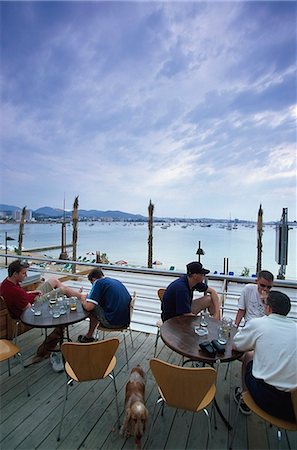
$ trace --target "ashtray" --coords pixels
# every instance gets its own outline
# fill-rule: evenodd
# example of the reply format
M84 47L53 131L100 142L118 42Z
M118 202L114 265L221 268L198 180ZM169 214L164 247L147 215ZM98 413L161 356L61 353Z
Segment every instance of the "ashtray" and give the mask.
M204 336L208 334L208 332L207 328L205 328L195 327L195 333L199 335L200 336Z

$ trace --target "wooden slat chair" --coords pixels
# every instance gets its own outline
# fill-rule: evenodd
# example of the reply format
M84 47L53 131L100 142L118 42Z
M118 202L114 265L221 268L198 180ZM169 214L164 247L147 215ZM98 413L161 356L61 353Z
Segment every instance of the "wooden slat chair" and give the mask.
M11 358L17 355L19 358L20 364L21 364L24 375L25 383L26 385L27 395L30 396L28 385L27 377L25 376L25 372L21 353L19 347L10 341L5 339L0 339L0 360L1 362L7 360L8 364L8 368L9 376L11 375L10 362L10 358Z
M10 323L6 325L7 331L7 336L5 336L9 339L13 339L15 345L17 345L17 341L19 329L21 323L20 319L17 319L12 316L8 308L7 307L5 300L3 296L0 296L0 300L2 305L6 308L8 315L8 321L10 318Z
M7 336L6 336L10 341L11 337L13 340L15 345L17 345L18 336L23 333L31 329L33 327L24 324L20 321L22 320L16 318L12 315L7 307L5 300L3 296L0 296L0 301L5 307L7 311L8 315L10 319L10 325L6 324L7 332ZM43 330L41 327L41 335L44 335ZM45 336L47 336L47 330L45 327Z
M134 308L137 295L136 296L136 292L134 292L130 303L130 324L126 327L113 328L109 328L105 327L99 323L96 328L95 340L96 339L98 339L99 333L99 331L102 331L103 335L103 340L105 337L105 333L114 332L122 332L123 334L124 344L125 348L126 362L127 368L129 368L128 354L127 349L126 338L125 333L129 331L130 335L131 343L132 347L134 348L132 332L131 327L131 322Z
M160 334L160 329L163 323L162 319L159 319L156 323L157 329L157 333L155 342L154 357L156 356L157 351L157 347L158 341ZM162 302L164 294L166 289L164 288L159 288L157 292L158 297L161 302Z
M57 439L58 442L60 440L62 425L64 417L66 402L68 395L68 387L73 384L73 381L77 382L81 382L99 380L109 377L113 380L117 413L117 419L118 425L120 428L119 413L119 409L117 397L117 390L114 373L114 368L116 364L116 359L115 354L119 345L119 340L116 338L96 342L88 343L66 342L62 344L61 349L65 362L65 371L69 378L66 381L66 389Z
M214 399L216 391L216 381L217 373L215 369L210 367L204 368L194 368L177 366L154 358L150 360L150 367L157 384L160 396L155 405L151 422L151 426L148 441L148 449L150 436L153 428L156 405L161 402L175 408L191 411L195 413L203 410L207 417L209 438L211 438L211 430L210 417L207 408Z
M287 438L288 448L290 448L287 431L297 431L297 389L291 391L292 400L295 416L295 422L291 422L284 420L278 418L268 413L258 406L254 401L252 397L248 391L244 391L241 396L242 399L249 408L253 412L262 419L277 428L278 448L280 448L281 438L282 440L282 434L281 430L285 430L285 433ZM236 413L233 430L234 429L231 441L230 448L231 450L236 432L237 421L239 412L240 402L239 400Z

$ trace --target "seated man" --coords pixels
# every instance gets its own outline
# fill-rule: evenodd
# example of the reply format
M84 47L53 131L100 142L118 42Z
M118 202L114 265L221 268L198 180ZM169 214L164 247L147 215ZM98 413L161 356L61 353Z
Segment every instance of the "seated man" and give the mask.
M192 262L187 265L187 274L174 281L167 287L161 304L162 312L161 316L163 321L165 321L173 317L181 315L197 315L201 310L208 309L211 315L216 319L220 320L220 304L218 296L215 290L209 287L204 281L205 275L209 273L209 270L203 268L202 264L199 262ZM205 295L199 298L193 300L193 291L196 290L205 294Z
M261 270L257 275L256 284L247 284L244 288L241 294L238 305L239 308L235 320L235 326L238 327L243 317L246 323L250 319L256 317L261 317L265 315L264 306L264 301L266 301L269 291L272 288L274 277L272 273L266 270Z
M130 321L130 307L131 297L125 286L118 280L106 277L100 269L93 269L88 276L89 281L92 283L92 288L89 294L85 300L82 300L82 305L85 310L91 312L90 317L90 324L88 332L85 336L81 335L78 338L79 342L90 342L94 341L93 334L98 322L107 328L117 328L129 326Z
M244 356L242 368L242 385L243 391L248 390L257 405L267 412L281 419L294 422L295 418L290 392L297 388L297 374L296 370L297 362L297 323L286 317L290 310L291 304L289 297L280 291L270 291L265 306L266 316L249 320L245 326L234 336L234 346L236 350L247 352ZM235 400L239 403L241 394L239 390L235 394Z
M81 298L85 296L85 295L78 291L62 284L59 280L52 278L41 284L38 290L28 291L21 287L21 284L27 276L27 272L29 265L27 262L20 260L14 260L8 267L8 277L1 283L0 292L4 299L8 310L12 318L16 320L20 319L22 312L33 304L36 297L41 295L41 299L46 299L49 294L51 299L58 295L64 294L69 297L74 296ZM53 349L59 341L59 336L61 337L63 330L60 326L56 329L47 337L46 342L51 349ZM45 352L44 357L49 356L49 352ZM51 335L55 336L55 340L51 338Z

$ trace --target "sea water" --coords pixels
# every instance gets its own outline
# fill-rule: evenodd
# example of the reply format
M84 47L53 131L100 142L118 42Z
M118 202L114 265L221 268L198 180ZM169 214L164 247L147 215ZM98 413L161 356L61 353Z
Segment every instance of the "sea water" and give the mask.
M224 264L224 258L228 258L229 271L239 276L244 268L249 269L251 275L256 272L257 250L257 227L249 228L239 224L237 229L229 230L214 224L209 227L202 227L198 224L190 224L185 228L180 224L172 224L167 228L161 228L160 224L155 224L153 230L153 260L161 264L155 265L156 268L166 270L173 266L176 271L184 271L187 263L198 258L196 253L199 241L205 254L201 256L201 263L212 272L222 273ZM96 251L107 254L109 261L114 263L120 260L126 261L129 265L139 267L147 267L148 247L148 223L104 222L79 222L78 227L77 255L92 261L95 257ZM61 245L61 224L24 223L23 249L28 249ZM274 227L265 225L262 240L262 268L269 270L277 276L280 266L275 262L276 232ZM289 230L288 249L288 264L286 268L286 279L296 279L296 227ZM7 243L11 246L18 246L18 240L19 224L0 224L0 242L2 249L5 241L5 233L14 240ZM44 250L39 254L58 258L61 250ZM72 224L67 224L66 228L67 244L72 244ZM67 252L71 257L71 248L67 248Z

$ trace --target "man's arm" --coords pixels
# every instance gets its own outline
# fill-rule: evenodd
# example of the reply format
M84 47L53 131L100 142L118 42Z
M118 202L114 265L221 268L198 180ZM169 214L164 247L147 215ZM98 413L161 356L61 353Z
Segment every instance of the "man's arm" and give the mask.
M246 310L244 309L238 309L238 310L235 320L234 324L237 328L238 327L242 319L245 315Z
M95 308L96 304L91 301L87 301L87 298L85 298L81 300L82 305L85 310L87 311L91 311Z
M245 327L241 328L240 331L238 331L234 337L233 344L233 348L240 351L247 351L252 350L254 349L257 337L257 328L255 328L254 323L257 319L251 319L246 323Z
M217 293L216 290L210 287L208 287L205 293L208 293L211 297L212 306L211 304L209 308L211 314L215 319L220 320L220 301Z

